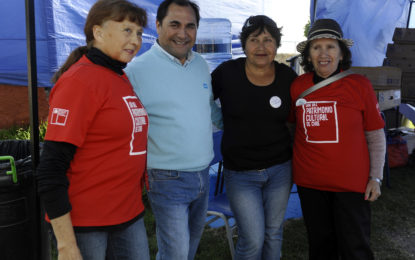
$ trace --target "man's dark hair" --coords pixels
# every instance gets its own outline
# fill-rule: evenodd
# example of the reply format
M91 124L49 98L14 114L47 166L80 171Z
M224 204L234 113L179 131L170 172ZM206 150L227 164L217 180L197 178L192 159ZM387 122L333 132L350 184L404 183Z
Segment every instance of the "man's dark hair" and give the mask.
M187 0L164 0L159 6L157 12L156 20L157 20L161 25L164 18L165 18L167 14L168 8L171 4L176 4L180 6L190 6L193 10L194 11L197 23L197 28L199 25L200 15L199 10L199 6L195 3L191 1Z

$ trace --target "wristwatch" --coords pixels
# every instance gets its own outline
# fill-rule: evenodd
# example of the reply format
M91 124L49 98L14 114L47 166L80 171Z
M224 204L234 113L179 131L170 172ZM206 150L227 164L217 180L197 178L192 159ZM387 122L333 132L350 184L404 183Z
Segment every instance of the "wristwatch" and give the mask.
M369 176L369 180L374 180L379 183L380 187L382 184L382 180L380 178Z

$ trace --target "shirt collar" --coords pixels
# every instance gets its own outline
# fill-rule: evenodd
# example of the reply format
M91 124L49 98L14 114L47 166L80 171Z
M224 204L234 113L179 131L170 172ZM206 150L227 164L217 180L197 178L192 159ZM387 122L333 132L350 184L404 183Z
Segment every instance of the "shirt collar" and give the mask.
M314 71L313 79L313 83L316 84L322 81L339 73L343 70L340 69L340 66L339 66L336 71L332 73L329 77L325 78L323 78L317 75L318 74Z
M161 47L157 39L155 46L171 60L185 67L193 60L194 56L192 50L190 50L187 56L187 58L184 64L182 64L180 60L169 53Z

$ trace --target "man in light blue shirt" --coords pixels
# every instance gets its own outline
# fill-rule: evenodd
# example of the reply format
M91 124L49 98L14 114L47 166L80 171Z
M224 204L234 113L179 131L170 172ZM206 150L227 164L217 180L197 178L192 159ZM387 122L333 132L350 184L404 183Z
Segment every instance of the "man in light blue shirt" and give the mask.
M211 79L207 63L199 54L192 51L200 18L198 5L188 0L165 0L159 5L156 22L158 39L151 49L137 58L127 66L126 72L137 94L148 112L149 118L148 161L147 165L150 188L148 194L157 225L156 231L158 246L157 259L180 260L194 258L204 227L208 201L209 187L209 178L208 167L213 157L212 121L221 128L221 112L214 102L211 89Z

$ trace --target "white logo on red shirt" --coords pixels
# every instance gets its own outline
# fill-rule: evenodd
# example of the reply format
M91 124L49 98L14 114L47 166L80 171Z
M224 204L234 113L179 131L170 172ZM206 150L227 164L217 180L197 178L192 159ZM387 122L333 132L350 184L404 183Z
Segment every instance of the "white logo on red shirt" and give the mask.
M132 138L130 142L130 155L138 155L145 154L146 150L142 151L138 151L136 147L140 147L139 143L135 145L134 139L135 141L135 134L140 133L143 131L143 125L147 125L147 114L145 110L141 105L139 108L139 101L137 97L135 96L125 96L127 97L123 97L124 101L127 106L129 111L132 118L133 126ZM136 139L139 140L139 138Z
M51 118L49 124L55 125L59 125L64 126L66 125L67 117L68 119L69 110L60 108L53 108Z
M306 141L312 143L339 143L339 136L338 123L336 101L312 101L308 102L302 106L303 110L303 123L306 137Z

